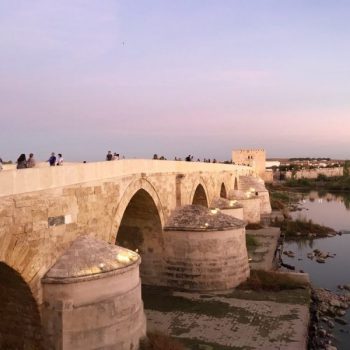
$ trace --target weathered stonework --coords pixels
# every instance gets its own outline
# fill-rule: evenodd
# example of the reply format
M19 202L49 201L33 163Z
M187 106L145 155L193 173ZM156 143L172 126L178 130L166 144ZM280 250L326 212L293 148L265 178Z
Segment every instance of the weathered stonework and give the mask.
M322 175L328 177L336 177L343 176L344 172L344 168L342 167L338 167L336 168L329 168L309 169L299 170L294 173L291 171L287 171L285 174L285 178L288 179L294 178L297 179L307 178L308 179L315 179L320 175Z
M272 210L270 204L269 193L266 188L263 180L257 177L251 176L241 176L238 187L239 190L246 193L251 192L252 195L257 194L261 201L260 206L260 211L261 215L265 215L270 214Z
M243 207L243 216L245 221L249 223L259 223L261 219L261 199L256 194L251 192L247 193L239 190L230 191L229 198L232 200L237 200Z
M241 220L244 220L244 216L243 207L237 200L229 200L225 198L221 198L214 200L212 203L211 208L218 208L223 213L234 217Z
M126 212L132 212L133 208L130 204L133 198L136 208L142 208L141 202L137 202L139 191L145 191L155 209L149 212L149 205L141 213L142 220L135 221L135 228L142 231L143 244L141 274L152 284L159 280L164 283L159 275L163 276L166 244L163 228L173 210L180 206L191 204L195 201L199 186L201 186L207 203L211 203L213 199L219 197L224 186L227 193L234 189L240 176L252 174L252 168L229 165L200 163L133 160L127 161L69 165L63 167L26 169L22 171L8 170L0 172L0 261L16 271L29 287L40 311L43 306L43 292L41 279L76 238L89 232L91 236L114 245L123 222L128 226L132 217L127 218ZM154 220L159 220L159 230L152 229Z
M43 319L45 327L46 343L45 349L84 350L100 348L112 348L124 350L136 349L138 347L139 339L145 335L146 324L141 297L141 285L138 270L140 258L137 254L120 247L96 240L87 236L79 237L49 271L43 279L44 297Z
M249 268L245 237L245 222L224 214L217 210L209 210L199 206L186 206L176 209L165 228L164 236L166 255L166 262L164 274L166 285L180 289L201 291L210 290L226 290L235 287L248 278L249 274Z

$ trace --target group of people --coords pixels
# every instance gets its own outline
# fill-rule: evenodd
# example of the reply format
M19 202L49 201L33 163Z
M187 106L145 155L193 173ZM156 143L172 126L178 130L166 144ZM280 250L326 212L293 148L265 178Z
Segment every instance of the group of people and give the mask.
M48 160L50 166L62 166L63 164L63 157L61 153L58 153L57 159L54 152L52 152L50 158Z
M112 154L111 150L110 152L109 150L106 156L106 161L119 160L120 158L119 154L115 152Z
M28 158L27 159L25 154L22 154L18 157L17 162L17 169L32 168L36 166L36 161L33 153L30 153ZM60 152L56 158L54 151L53 153L52 151L50 158L46 161L48 161L50 166L62 166L63 164L63 157L61 153Z
M31 168L36 166L36 161L33 153L30 153L28 159L27 159L25 154L22 154L18 157L17 162L17 169Z

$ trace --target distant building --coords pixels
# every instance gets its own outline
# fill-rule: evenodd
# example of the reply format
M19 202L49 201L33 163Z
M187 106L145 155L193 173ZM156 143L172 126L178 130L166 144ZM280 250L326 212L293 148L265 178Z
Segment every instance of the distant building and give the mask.
M267 160L266 163L266 169L270 169L274 167L278 167L282 164L281 163L280 161L274 161L270 160L272 161Z
M239 150L233 150L232 153L232 160L235 164L240 165L244 165L253 167L256 171L259 176L264 179L265 175L266 161L266 153L264 149L258 149L252 150L254 149L247 150L249 149L243 149Z

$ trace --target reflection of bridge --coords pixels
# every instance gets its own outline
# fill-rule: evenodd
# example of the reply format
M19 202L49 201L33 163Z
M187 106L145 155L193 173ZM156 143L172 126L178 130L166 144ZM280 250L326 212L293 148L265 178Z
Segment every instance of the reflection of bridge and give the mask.
M0 323L0 346L4 332L12 333L14 339L22 326L29 325L32 330L24 333L28 341L35 338L35 328L40 326L40 317L36 310L40 310L43 300L42 278L64 252L78 236L87 234L112 244L118 243L131 248L139 247L142 258L141 273L144 283L155 284L159 283L159 264L163 250L163 228L171 213L175 208L188 204L198 204L208 207L212 201L220 197L226 197L229 192L235 189L240 176L255 175L252 168L242 166L217 164L144 160L123 160L119 161L72 165L66 165L62 167L2 171L0 177L0 314L6 315ZM18 308L14 308L13 304L19 304ZM19 325L17 329L10 325Z

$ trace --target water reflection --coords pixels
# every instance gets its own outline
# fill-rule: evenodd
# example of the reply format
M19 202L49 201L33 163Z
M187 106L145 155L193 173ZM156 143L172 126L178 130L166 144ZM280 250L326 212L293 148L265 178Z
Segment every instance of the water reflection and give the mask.
M304 240L296 242L286 242L285 249L295 252L295 258L290 258L283 256L284 263L296 266L296 271L302 270L308 273L314 286L325 288L330 290L337 291L337 285L342 284L350 283L350 274L349 269L350 263L350 193L342 193L332 194L325 192L314 192L300 194L300 205L303 209L301 211L292 213L293 218L303 217L307 220L310 219L316 223L331 227L338 231L345 231L349 233L339 236L310 240ZM336 345L338 349L350 349L350 325L342 326L336 325L335 327L334 334L337 340ZM329 252L337 255L333 258L328 258L325 264L318 264L315 259L308 259L307 254L313 251L314 249L318 249L324 252ZM350 310L345 317L350 324Z
M332 193L312 191L313 192L300 194L301 199L300 203L301 211L296 211L291 214L294 219L310 219L314 222L320 224L331 227L336 230L349 230L350 226L350 193L338 193L336 194Z

